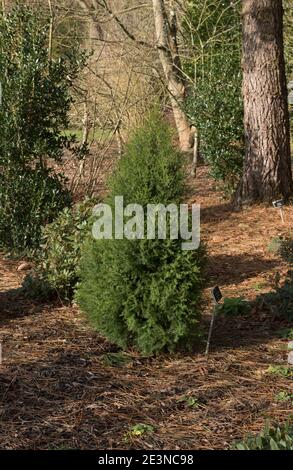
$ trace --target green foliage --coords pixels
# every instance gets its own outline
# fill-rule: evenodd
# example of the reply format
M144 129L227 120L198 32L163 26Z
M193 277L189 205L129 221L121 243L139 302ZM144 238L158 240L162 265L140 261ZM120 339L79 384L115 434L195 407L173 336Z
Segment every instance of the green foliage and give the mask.
M249 302L240 297L241 298L225 298L222 304L218 304L216 311L217 311L217 314L221 315L230 316L234 316L245 315L249 313L251 309Z
M49 36L49 22L43 12L18 3L5 15L0 15L0 72L2 91L2 100L0 108L0 125L1 129L0 148L0 178L1 182L0 197L1 214L0 219L0 245L13 250L24 250L38 246L42 225L53 220L59 211L70 204L70 196L65 187L63 178L47 169L47 162L49 158L57 161L61 160L63 149L73 146L74 136L65 137L63 131L69 124L69 111L72 104L71 90L73 82L86 57L73 48L62 56L51 59L48 52ZM72 148L77 153L79 148Z
M72 298L73 291L78 280L78 267L80 260L81 248L85 240L89 233L90 219L93 205L92 201L89 200L75 206L71 209L65 208L54 222L46 226L43 230L41 242L41 249L37 260L37 264L35 273L26 277L23 286L26 295L30 297L45 298L58 294L58 296L67 300Z
M277 236L278 237L273 237L268 246L268 250L270 253L279 254L280 252L281 247L283 242L283 237Z
M203 246L193 251L184 251L181 246L182 240L140 239L125 239L118 240L87 240L81 263L81 282L77 290L77 300L83 310L97 329L108 338L122 348L132 345L148 355L166 350L172 351L180 346L191 347L199 333L199 304L203 279L202 271L205 260L205 250ZM135 203L142 205L146 212L146 204L160 204L180 203L185 193L183 157L172 145L172 138L169 127L156 112L147 119L144 126L133 135L110 183L110 194L107 201L113 208L115 195L124 196L124 204Z
M221 70L222 74L220 78L212 76L208 82L205 78L199 81L194 92L194 96L190 100L188 106L188 113L192 121L198 129L200 134L201 144L200 151L205 161L210 165L212 177L224 183L225 189L229 192L233 192L238 184L242 172L244 151L243 130L243 111L242 104L239 92L241 80L239 71L238 75L233 77L232 69L235 75L235 65L232 61L229 63L227 58L223 65Z
M293 27L293 0L284 0L283 3L285 13L284 18L284 45L287 71L288 79L293 78L293 33L292 35Z
M280 426L276 425L272 426L267 425L265 429L259 435L255 436L248 436L243 442L235 444L234 447L237 450L293 450L293 427L289 424Z
M284 319L291 321L293 320L293 284L291 279L287 279L284 285L276 288L275 290L266 294L259 296L259 301L274 317Z
M141 423L140 423L131 427L130 431L130 435L134 437L139 437L146 433L150 433L154 432L155 428L152 426L147 424Z
M277 402L278 401L283 402L288 402L293 401L293 393L289 393L285 391L282 391L278 393L275 398Z
M268 373L272 374L277 375L284 378L293 378L293 368L289 366L288 367L282 366L270 366L268 369Z
M288 264L293 265L293 240L292 238L288 238L288 239L283 240L281 244L279 249L279 253L283 260L287 262Z
M122 352L117 352L119 353L107 353L102 356L102 360L104 364L105 365L111 367L121 367L126 365L132 362L132 360L131 356L127 354Z
M285 328L278 331L279 338L280 337L284 339L293 340L293 328Z
M42 225L52 222L60 210L71 204L71 197L69 192L65 188L65 180L60 176L58 176L49 170L44 169L33 170L24 168L22 169L12 167L1 173L0 171L0 247L15 250L24 250L28 248L34 248L38 247L40 239Z
M253 284L252 287L254 290L259 291L260 291L265 288L267 284L265 283L267 282L260 282Z
M283 237L277 236L272 239L268 247L268 251L275 254L279 255L286 262L290 265L293 265L293 239L289 236L285 238Z
M178 400L178 403L184 403L187 407L192 409L196 409L200 407L200 402L198 398L191 396L184 396Z
M72 103L71 90L72 84L84 62L84 56L74 49L59 57L54 60L50 60L48 52L48 34L49 22L42 12L19 4L12 9L6 16L0 16L0 72L2 88L2 100L0 111L1 138L0 143L0 164L23 166L33 163L44 167L44 158L49 157L59 161L64 147L69 146L72 139L63 135L62 131L69 126L69 111Z
M191 120L198 129L200 134L200 148L203 158L210 164L212 176L216 179L222 181L227 191L233 191L236 187L242 172L244 151L243 112L243 106L241 90L242 77L241 66L241 25L238 0L233 1L227 0L223 1L209 0L208 1L190 2L184 23L186 36L189 41L194 58L184 63L184 70L194 82L193 91L187 106L187 111Z

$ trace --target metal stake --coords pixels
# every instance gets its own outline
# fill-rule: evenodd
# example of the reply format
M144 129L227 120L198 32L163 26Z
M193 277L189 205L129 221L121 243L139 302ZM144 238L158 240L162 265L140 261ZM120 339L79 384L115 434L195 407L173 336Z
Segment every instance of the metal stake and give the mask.
M217 286L212 289L212 297L214 302L214 306L213 310L212 317L209 330L208 338L206 348L205 355L208 356L209 352L211 338L214 324L216 313L216 309L218 304L222 297L222 294L220 288Z
M206 348L205 355L208 356L209 352L211 338L213 329L216 312L217 303L214 304L213 310L212 317L209 330L208 338Z

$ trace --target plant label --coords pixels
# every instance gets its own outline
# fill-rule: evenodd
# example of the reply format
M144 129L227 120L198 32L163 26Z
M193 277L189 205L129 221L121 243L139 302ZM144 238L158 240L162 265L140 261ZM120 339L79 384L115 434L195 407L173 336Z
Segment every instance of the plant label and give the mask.
M283 199L279 199L281 200L277 200L273 202L273 204L274 208L278 208L278 209L282 208L285 204Z
M212 297L214 301L215 304L213 310L210 326L209 331L206 348L205 355L208 356L209 352L210 345L213 328L216 314L216 306L222 298L223 297L220 289L219 286L215 286L212 290Z
M273 207L277 209L279 209L281 219L283 224L285 223L284 221L284 217L283 210L284 204L285 204L283 199L279 199L281 200L277 200L273 202Z
M223 297L220 289L219 286L217 286L212 289L212 296L215 302L215 303L219 303L219 302L222 298Z

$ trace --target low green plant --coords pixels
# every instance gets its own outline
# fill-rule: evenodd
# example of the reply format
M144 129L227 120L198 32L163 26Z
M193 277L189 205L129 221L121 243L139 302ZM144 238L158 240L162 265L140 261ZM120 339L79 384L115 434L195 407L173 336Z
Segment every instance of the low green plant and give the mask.
M238 298L225 298L223 302L223 303L217 305L216 311L218 315L231 316L236 316L245 315L249 313L251 309L251 307L248 301L247 301L241 297Z
M284 285L276 287L274 291L261 295L258 300L261 304L264 307L276 318L284 319L289 321L293 321L293 286L292 279L287 279L284 284Z
M133 437L140 437L145 434L147 433L151 433L155 431L155 428L152 426L147 424L141 423L140 423L131 427L130 431L130 435Z
M64 444L65 445L56 446L56 447L53 445L49 445L47 450L52 451L72 451L75 449L71 447L69 447Z
M264 430L259 434L255 436L251 435L246 438L241 442L234 444L233 448L237 450L293 450L293 427L291 424L281 425L269 425L267 424Z
M287 366L289 367L283 366L279 366L279 365L277 366L269 366L269 367L267 371L269 374L273 374L284 378L293 378L293 367Z
M282 329L277 332L279 337L284 339L293 340L293 328L285 328L283 329Z
M119 353L107 353L103 354L102 359L103 364L110 367L121 367L128 364L132 362L132 358L131 356L127 354L122 352L117 352Z
M283 241L283 237L277 236L278 237L273 237L268 246L268 248L267 248L270 253L279 254Z
M200 402L198 398L193 396L184 396L178 400L178 403L184 403L187 407L192 409L196 409L200 407Z
M68 300L72 298L74 289L79 279L78 270L81 253L81 248L86 238L90 231L90 220L94 203L90 199L85 202L78 204L71 209L65 208L59 215L55 221L45 227L43 230L41 242L41 249L37 258L35 272L26 277L23 284L23 289L27 296L32 297L36 297L43 300L51 296L57 295L61 298Z
M278 393L275 398L277 400L275 401L288 402L293 401L293 393L289 393L285 391L282 391Z
M291 265L293 264L293 240L292 238L288 238L288 239L283 240L280 246L279 253L283 260L287 262L290 266Z
M267 284L264 282L261 282L257 283L253 285L252 286L253 289L257 291L260 291L265 288Z
M201 245L197 250L182 250L182 239L138 239L105 239L101 240L89 239L84 246L80 269L81 281L78 285L76 299L82 309L88 316L93 325L112 342L123 348L133 346L146 355L183 348L192 347L199 335L200 303L206 254L205 246ZM173 147L171 130L158 112L150 114L142 128L137 130L128 143L125 154L120 160L116 171L110 182L110 193L106 201L112 209L114 227L115 219L115 196L124 196L124 205L133 203L140 204L146 214L148 204L180 204L184 199L186 193L184 163L184 156Z
M268 251L277 254L286 262L290 265L292 265L293 263L293 240L290 236L285 238L281 236L277 236L272 239L268 247Z

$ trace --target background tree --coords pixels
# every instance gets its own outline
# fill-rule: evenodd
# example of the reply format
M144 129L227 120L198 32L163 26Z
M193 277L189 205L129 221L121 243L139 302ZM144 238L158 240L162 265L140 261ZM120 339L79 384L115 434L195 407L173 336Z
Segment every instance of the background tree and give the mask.
M290 135L283 39L283 8L281 0L260 0L256 2L252 0L243 0L243 72L244 120L246 148L243 178L237 197L239 203L252 203L258 201L271 202L273 198L284 197L287 201L293 192L290 151Z
M179 138L180 147L182 151L188 151L193 148L194 142L191 126L185 110L186 88L186 81L182 72L182 68L178 45L177 29L177 17L174 10L171 11L169 19L164 0L153 0L154 19L156 36L157 42L156 46L159 52L159 55L165 77L167 89L169 94Z
M176 11L179 7L163 0L155 0L148 2L141 0L122 0L118 3L111 0L76 0L77 9L81 9L79 14L88 16L88 33L90 40L86 40L86 46L94 49L94 55L90 65L91 72L87 78L97 85L91 88L97 91L99 102L104 101L103 108L107 109L107 125L111 126L118 138L141 118L159 95L163 107L170 104L174 115L174 120L178 133L181 150L190 150L193 146L193 134L188 117L185 110L186 86L186 80L182 72L178 40L179 34ZM107 104L105 99L107 95Z

